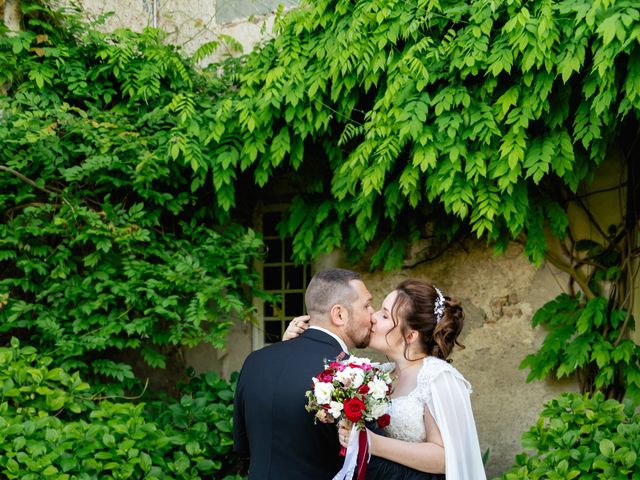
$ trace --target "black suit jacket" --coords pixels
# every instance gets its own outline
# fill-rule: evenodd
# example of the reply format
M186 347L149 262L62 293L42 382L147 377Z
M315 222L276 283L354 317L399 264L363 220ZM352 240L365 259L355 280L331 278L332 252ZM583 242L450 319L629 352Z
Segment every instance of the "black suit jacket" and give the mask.
M345 459L339 455L340 447L335 424L314 423L314 415L304 409L307 402L305 392L312 388L312 377L322 372L324 360L334 360L343 350L333 337L319 330L308 329L298 338L272 345L251 353L244 362L238 381L234 403L234 443L237 454L250 457L249 480L330 480L340 469Z

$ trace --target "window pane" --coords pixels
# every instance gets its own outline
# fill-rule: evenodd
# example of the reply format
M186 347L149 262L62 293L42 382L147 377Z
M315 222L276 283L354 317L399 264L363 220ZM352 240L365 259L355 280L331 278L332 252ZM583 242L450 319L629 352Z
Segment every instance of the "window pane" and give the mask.
M282 322L279 320L265 320L264 324L265 326L265 343L275 343L281 340L283 332L282 327Z
M286 289L300 289L304 288L304 281L303 276L304 268L301 266L286 266L285 269L285 273Z
M279 239L272 239L264 241L267 248L267 255L265 261L267 263L277 263L282 262L282 241Z
M264 306L264 316L267 317L276 317L281 318L283 315L282 309L282 305L278 303L274 304L269 302L266 302Z
M293 261L293 240L291 237L287 237L289 238L284 239L284 249L285 261L289 261L289 262Z
M298 316L304 314L303 301L303 293L289 293L285 295L285 316L291 317Z
M264 290L282 290L281 266L276 266L274 267L264 267Z
M263 215L263 236L278 236L277 225L280 220L281 216L281 212L268 212Z
M272 343L279 342L287 322L293 317L305 314L304 301L304 291L311 277L311 267L307 265L293 265L293 251L292 238L280 239L277 227L278 223L282 217L282 212L268 212L263 214L262 226L266 250L263 265L263 288L270 293L278 295L279 299L273 302L263 302L263 312L264 329L263 336L266 343Z
M305 267L305 272L306 276L305 281L305 289L312 276L311 270L311 266L310 264L306 264Z

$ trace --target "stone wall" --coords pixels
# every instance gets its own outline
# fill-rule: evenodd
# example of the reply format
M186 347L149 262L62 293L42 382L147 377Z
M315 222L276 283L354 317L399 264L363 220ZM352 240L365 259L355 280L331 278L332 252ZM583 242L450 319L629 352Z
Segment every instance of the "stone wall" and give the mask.
M525 383L527 371L519 370L519 364L526 355L535 351L544 339L544 332L539 329L534 331L530 325L531 316L538 308L561 292L566 282L565 276L547 264L537 269L524 257L521 246L514 244L502 256L495 256L491 248L479 243L464 243L450 249L434 261L392 274L365 274L365 280L378 304L398 282L408 277L421 278L435 283L448 295L460 300L465 311L465 325L460 339L466 348L453 350L453 363L473 385L472 401L482 451L490 450L486 473L489 478L502 474L513 462L515 454L521 451L520 437L537 419L543 402L564 391L576 389L575 385L541 382Z
M93 17L109 14L104 27L107 31L123 27L138 31L148 26L156 26L169 33L169 42L183 46L189 54L206 42L219 39L220 35L229 35L240 43L244 52L250 51L259 40L270 34L273 24L274 15L280 3L287 8L298 3L293 0L156 0L115 0L108 2L93 0L80 0L88 16Z

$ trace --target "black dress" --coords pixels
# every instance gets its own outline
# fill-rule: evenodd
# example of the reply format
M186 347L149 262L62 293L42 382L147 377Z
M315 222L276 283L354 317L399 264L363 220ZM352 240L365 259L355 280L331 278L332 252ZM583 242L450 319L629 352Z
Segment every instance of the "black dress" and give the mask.
M372 456L367 467L366 476L366 480L445 480L445 474L434 474L422 472L386 459L380 457Z

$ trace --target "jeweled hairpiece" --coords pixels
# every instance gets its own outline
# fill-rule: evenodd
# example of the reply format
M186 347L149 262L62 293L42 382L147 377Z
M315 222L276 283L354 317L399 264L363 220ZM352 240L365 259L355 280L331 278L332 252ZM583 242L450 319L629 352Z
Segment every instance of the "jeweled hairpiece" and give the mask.
M437 297L434 304L434 312L436 323L440 322L443 316L445 308L445 299L442 293L438 288L434 286L434 288L438 296Z

